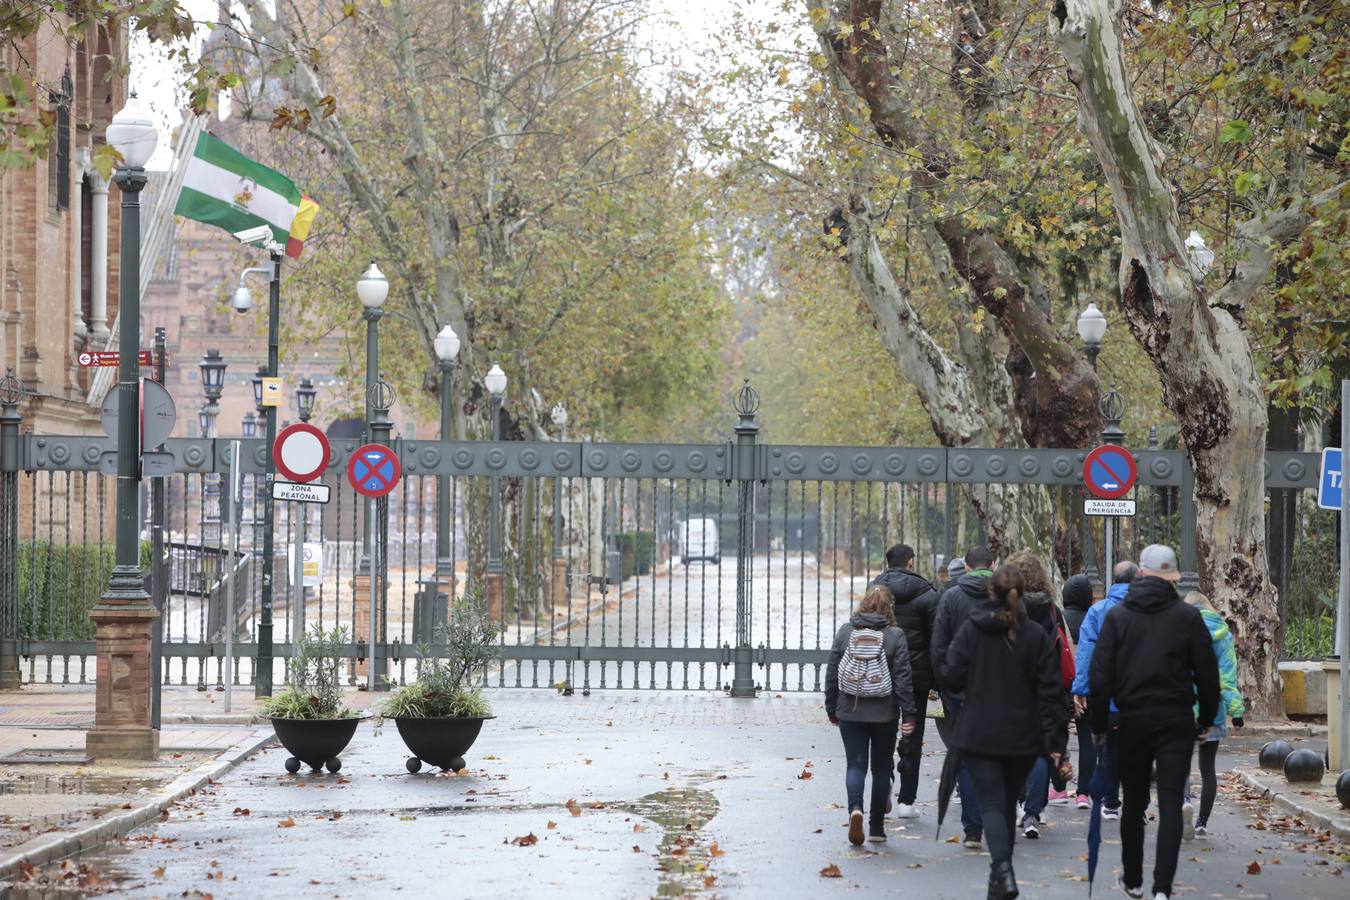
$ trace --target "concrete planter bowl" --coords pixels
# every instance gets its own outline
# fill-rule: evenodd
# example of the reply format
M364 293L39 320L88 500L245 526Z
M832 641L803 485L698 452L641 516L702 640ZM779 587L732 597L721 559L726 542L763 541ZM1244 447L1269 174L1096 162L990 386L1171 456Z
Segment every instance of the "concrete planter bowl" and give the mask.
M404 743L414 755L405 762L409 773L418 773L424 762L447 771L458 771L466 766L464 755L477 739L485 721L495 716L454 718L448 717L393 717Z
M357 717L330 719L292 719L272 717L271 721L277 736L284 747L292 754L285 764L287 771L293 774L299 771L302 762L318 772L326 767L329 772L337 773L342 765L339 755L350 742L361 719Z

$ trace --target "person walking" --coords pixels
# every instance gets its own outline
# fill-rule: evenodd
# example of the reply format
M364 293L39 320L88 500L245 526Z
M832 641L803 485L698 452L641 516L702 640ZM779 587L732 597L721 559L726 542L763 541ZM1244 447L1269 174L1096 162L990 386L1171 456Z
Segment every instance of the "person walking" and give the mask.
M916 708L911 681L909 656L903 631L895 623L891 593L880 586L868 589L854 615L835 635L826 673L825 708L830 722L839 728L846 755L846 788L849 812L849 842L860 846L864 841L863 793L870 761L872 784L867 841L880 842L887 840L883 821L889 799L893 758L898 732L908 734L915 728Z
M1113 567L1113 582L1103 599L1090 607L1080 627L1075 660L1075 676L1072 688L1076 713L1081 716L1086 714L1090 690L1089 673L1098 635L1105 617L1109 611L1122 601L1138 571L1138 566L1132 561L1120 561ZM1114 768L1114 760L1118 758L1115 724L1113 720L1106 738L1105 754L1111 776L1111 785L1103 801L1102 818L1108 820L1119 820L1121 806L1118 776ZM1082 796L1090 780L1079 771L1078 792ZM1113 715L1116 710L1113 700L1110 705L1110 711Z
M971 779L991 857L988 897L997 900L1017 897L1019 893L1012 863L1016 799L1036 758L1049 751L1049 737L1062 723L1064 690L1050 637L1029 619L1022 605L1023 580L1015 567L1003 564L990 578L991 602L976 607L950 644L945 669L948 685L964 692L965 703L955 725L951 743L960 750Z
M1079 647L1081 627L1086 614L1094 602L1091 582L1086 575L1076 574L1067 579L1061 589L1063 616L1075 648ZM1078 740L1078 759L1075 806L1080 809L1090 809L1091 801L1086 791L1096 765L1097 749L1091 738L1090 722L1085 712L1079 714L1075 706L1074 727Z
M941 691L945 720L954 723L959 720L963 701L962 691L947 684L945 673L946 660L952 639L977 608L989 602L988 581L992 574L992 555L986 547L978 546L969 550L960 564L964 571L942 595L934 622L931 650L935 679ZM976 850L982 845L983 829L980 810L975 800L969 772L963 767L958 776L957 790L962 809L961 816L964 836L963 845ZM956 571L955 559L948 571Z
M1148 802L1151 776L1156 763L1158 826L1152 888L1153 900L1166 900L1171 896L1182 835L1182 803L1194 744L1211 736L1220 701L1219 673L1209 631L1199 611L1181 601L1176 589L1179 574L1175 552L1165 545L1149 545L1140 555L1138 576L1130 584L1124 601L1107 612L1097 637L1089 675L1090 709L1094 739L1104 739L1109 724L1111 699L1117 704L1119 755L1115 758L1124 802L1121 824L1122 871L1117 883L1128 897L1143 898L1144 811Z
M1052 598L1049 576L1039 559L1030 551L1022 550L1009 557L1007 563L1017 570L1023 581L1022 604L1030 621L1042 629L1051 640L1054 650L1054 666L1060 685L1060 717L1054 731L1047 736L1048 752L1035 760L1022 791L1023 812L1019 826L1025 838L1036 839L1040 837L1043 813L1048 803L1062 804L1068 801L1067 781L1072 775L1068 755L1068 722L1072 717L1073 707L1069 689L1072 678L1073 650L1062 615Z
M1242 728L1244 724L1245 704L1237 686L1237 663L1233 637L1226 622L1205 595L1199 592L1189 592L1184 599L1186 603L1198 609L1209 632L1219 671L1221 701L1210 736L1198 747L1197 760L1201 778L1201 795L1198 817L1195 807L1188 799L1183 809L1183 840L1190 840L1208 834L1208 822L1217 793L1216 759L1220 741L1228 736L1227 724L1230 717L1234 728Z
M940 594L932 584L913 570L914 550L907 544L896 544L886 551L887 568L871 584L888 590L892 596L895 621L904 633L909 656L913 693L918 714L913 732L900 739L898 748L900 783L895 814L898 819L918 818L918 813L915 807L926 722L927 697L934 684L929 645Z

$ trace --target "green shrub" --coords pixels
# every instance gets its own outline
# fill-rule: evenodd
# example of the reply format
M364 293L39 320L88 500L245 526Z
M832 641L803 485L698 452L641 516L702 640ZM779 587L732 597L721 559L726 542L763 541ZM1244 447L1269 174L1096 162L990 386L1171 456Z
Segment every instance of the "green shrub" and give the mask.
M1333 654L1335 630L1335 621L1333 616L1328 615L1290 617L1285 625L1283 658L1293 660L1322 660Z
M48 541L30 540L19 543L18 554L19 636L31 640L90 640L95 635L89 612L98 602L109 581L115 560L115 545L111 542L67 545ZM143 541L140 545L140 563L143 571L148 571L151 559L151 545Z
M647 530L620 532L617 536L622 562L622 578L626 580L637 575L644 575L651 572L655 555L655 532Z
M419 645L420 658L416 680L394 692L379 708L380 716L433 718L446 717L485 717L491 715L489 706L472 684L475 674L499 653L499 632L489 619L479 591L475 591L454 603L448 625L438 631L437 637L446 647L446 657L433 656L430 646Z
M288 664L288 684L285 690L267 699L262 708L263 716L293 719L323 719L355 717L355 712L342 706L342 665L341 652L348 639L346 629L338 626L326 632L315 626L300 639L296 657Z

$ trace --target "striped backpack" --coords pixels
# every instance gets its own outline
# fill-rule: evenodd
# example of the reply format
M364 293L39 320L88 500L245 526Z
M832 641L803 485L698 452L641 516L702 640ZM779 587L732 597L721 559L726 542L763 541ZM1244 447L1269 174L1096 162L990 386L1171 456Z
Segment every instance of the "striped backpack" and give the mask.
M883 631L853 627L850 633L848 641L838 668L838 685L840 692L858 698L874 698L891 696L893 689L892 677L885 652Z

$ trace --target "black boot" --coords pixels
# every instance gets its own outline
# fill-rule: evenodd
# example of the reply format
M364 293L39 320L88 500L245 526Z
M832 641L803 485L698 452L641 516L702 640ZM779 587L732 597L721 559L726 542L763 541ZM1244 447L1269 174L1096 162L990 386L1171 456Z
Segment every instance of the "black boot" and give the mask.
M1018 897L1019 893L1011 861L997 861L991 863L988 893L989 900L1011 900Z

